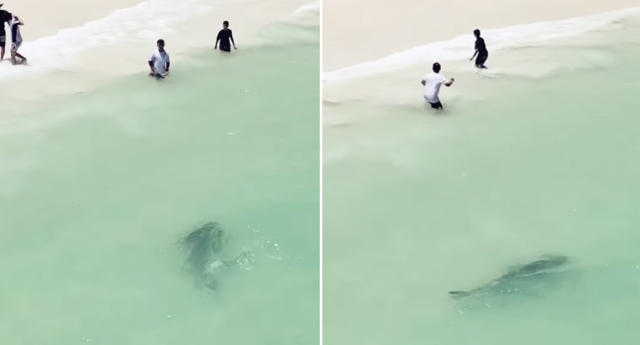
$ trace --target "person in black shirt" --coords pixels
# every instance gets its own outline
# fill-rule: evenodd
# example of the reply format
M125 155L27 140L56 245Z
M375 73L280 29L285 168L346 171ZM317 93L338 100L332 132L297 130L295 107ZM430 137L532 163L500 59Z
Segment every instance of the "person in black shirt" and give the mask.
M13 16L11 13L4 10L0 10L0 63L3 59L4 60L6 40L5 22L9 22L12 20ZM1 8L3 4L0 3Z
M484 39L480 37L480 29L474 30L474 34L476 38L475 47L475 54L471 57L470 61L474 59L477 54L477 58L475 64L477 68L485 69L487 68L484 64L488 57L488 52L485 43Z
M218 49L218 43L220 43L220 50L227 52L231 52L231 42L233 45L234 49L237 49L233 37L232 32L229 28L229 22L224 20L223 25L223 29L219 31L215 45L214 49Z

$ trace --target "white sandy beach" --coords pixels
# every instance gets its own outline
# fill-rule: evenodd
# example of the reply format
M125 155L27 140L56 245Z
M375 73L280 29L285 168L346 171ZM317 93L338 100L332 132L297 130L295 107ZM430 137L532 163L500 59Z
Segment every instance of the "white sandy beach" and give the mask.
M2 1L4 4L3 9L21 17L25 22L25 32L30 39L38 38L55 34L60 29L77 26L81 25L89 21L98 19L115 10L133 6L145 0L138 0L86 1L80 0L47 1L31 0L8 0Z
M450 0L445 2L413 0L401 0L390 2L354 0L349 1L325 0L323 6L323 67L325 72L378 58L416 46L449 39L462 34L470 34L474 28L486 29L542 21L548 21L588 15L631 7L640 6L640 0L587 1L575 0L547 1L533 0L494 0L487 2L472 2L464 0Z

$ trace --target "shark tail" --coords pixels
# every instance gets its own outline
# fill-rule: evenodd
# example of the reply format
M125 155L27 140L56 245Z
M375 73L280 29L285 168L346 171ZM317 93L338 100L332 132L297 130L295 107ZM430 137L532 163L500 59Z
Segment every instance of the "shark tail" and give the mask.
M460 298L465 297L470 295L470 292L464 291L449 291L449 295L454 298Z

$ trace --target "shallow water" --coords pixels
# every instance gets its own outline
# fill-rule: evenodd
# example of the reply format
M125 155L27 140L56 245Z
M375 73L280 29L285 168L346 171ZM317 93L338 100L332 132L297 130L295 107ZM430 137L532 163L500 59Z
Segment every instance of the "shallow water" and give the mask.
M317 344L318 320L318 109L319 57L316 31L313 41L248 47L227 57L205 51L184 58L172 68L171 78L157 82L142 73L123 78L91 92L65 97L52 97L33 106L15 107L0 130L0 267L0 344L212 344ZM179 248L179 238L210 221L219 222L230 236L223 255L232 259L244 250L253 254L253 260L222 275L215 293L203 287L183 268L188 255Z
M640 333L634 323L640 316L640 255L635 247L640 239L640 218L635 210L638 201L640 165L635 158L640 151L640 122L638 118L640 75L636 62L640 56L639 23L637 19L621 21L608 28L568 40L518 47L489 57L490 70L479 74L465 62L444 63L443 74L456 77L456 85L441 92L446 111L438 115L423 107L419 81L431 62L425 62L422 71L414 68L361 80L354 84L326 86L324 137L324 327L326 344L444 344L635 344ZM475 289L504 274L510 266L524 264L544 255L567 255L570 267L550 281L533 279L535 293L496 294L471 305L451 299L447 291Z

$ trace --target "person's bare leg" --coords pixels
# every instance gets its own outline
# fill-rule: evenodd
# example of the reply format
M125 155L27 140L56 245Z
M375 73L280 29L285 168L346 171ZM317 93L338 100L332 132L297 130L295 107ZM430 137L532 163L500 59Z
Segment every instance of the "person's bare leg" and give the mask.
M12 49L11 52L11 61L13 65L23 64L26 60L26 58L20 54L18 53L16 49ZM18 59L19 57L20 61L18 61Z
M18 63L21 64L25 64L27 60L24 56L16 52L16 56L22 60Z

